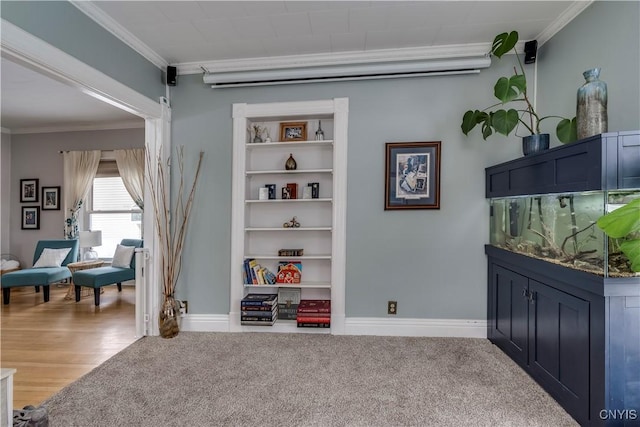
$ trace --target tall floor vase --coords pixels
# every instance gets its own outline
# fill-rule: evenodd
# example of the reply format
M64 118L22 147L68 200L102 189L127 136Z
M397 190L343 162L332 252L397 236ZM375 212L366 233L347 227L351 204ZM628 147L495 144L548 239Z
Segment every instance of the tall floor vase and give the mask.
M178 321L180 316L179 305L172 295L166 296L160 309L159 318L159 333L162 338L172 338L178 335L179 331L179 325Z

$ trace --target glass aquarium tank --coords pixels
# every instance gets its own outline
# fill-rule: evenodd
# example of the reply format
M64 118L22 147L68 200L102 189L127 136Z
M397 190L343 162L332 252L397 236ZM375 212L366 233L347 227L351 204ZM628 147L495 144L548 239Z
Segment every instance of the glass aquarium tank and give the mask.
M596 224L599 217L633 200L640 197L640 190L618 190L614 191L597 191L555 194L515 196L491 199L490 245L517 253L606 277L630 277L638 275L631 270L629 261L619 248L622 239L609 239Z

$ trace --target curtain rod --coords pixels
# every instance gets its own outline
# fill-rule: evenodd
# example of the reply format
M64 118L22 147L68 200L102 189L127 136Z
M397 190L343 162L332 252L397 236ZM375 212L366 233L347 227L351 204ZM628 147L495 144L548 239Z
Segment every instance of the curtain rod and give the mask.
M61 150L57 152L60 154L71 152L74 151L94 151L92 150ZM111 153L116 150L98 150L101 151L103 153Z

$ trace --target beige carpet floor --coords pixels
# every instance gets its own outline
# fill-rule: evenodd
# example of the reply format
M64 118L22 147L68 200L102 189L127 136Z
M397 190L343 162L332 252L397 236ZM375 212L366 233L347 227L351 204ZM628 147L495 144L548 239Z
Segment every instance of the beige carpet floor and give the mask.
M575 421L518 366L487 340L478 339L353 336L337 336L313 334L235 333L182 333L170 340L157 337L143 338L44 402L49 412L50 426L336 426L576 426Z

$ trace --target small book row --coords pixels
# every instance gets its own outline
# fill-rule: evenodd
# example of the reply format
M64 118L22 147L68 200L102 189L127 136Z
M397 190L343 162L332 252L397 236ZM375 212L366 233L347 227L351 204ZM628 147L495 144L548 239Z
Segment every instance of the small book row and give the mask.
M280 289L278 294L248 294L241 301L241 325L251 325L272 326L278 319L289 320L295 320L298 327L330 328L331 306L330 300L300 300L300 289Z
M244 259L243 266L244 284L252 285L297 284L301 283L302 263L299 261L280 261L278 267L278 272L275 274L265 267L257 263L254 258Z

